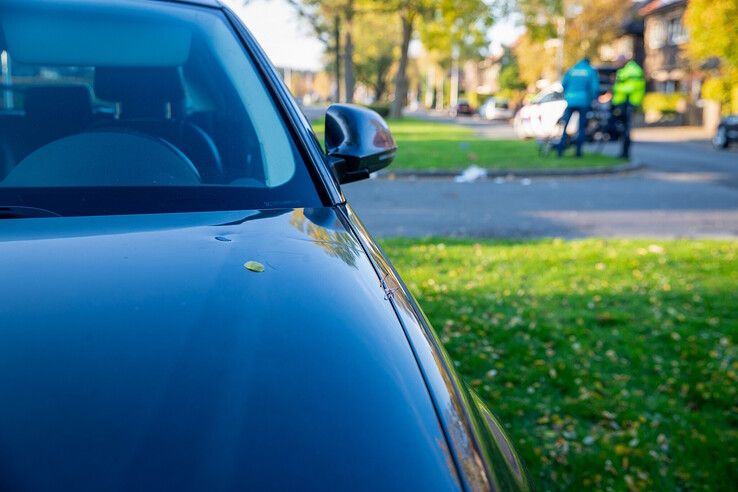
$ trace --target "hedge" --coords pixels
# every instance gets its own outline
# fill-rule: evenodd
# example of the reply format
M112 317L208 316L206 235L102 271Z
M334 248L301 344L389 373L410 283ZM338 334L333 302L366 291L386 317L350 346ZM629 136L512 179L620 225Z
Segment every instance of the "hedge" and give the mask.
M652 92L645 95L643 103L643 108L645 112L675 113L679 112L680 106L686 97L682 94L678 93L664 93Z

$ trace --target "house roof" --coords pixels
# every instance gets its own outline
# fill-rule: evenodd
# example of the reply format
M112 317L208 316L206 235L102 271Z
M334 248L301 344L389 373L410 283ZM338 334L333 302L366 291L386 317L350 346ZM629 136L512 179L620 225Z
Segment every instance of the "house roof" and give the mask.
M652 0L647 2L644 6L639 9L639 14L644 17L650 15L668 7L683 5L687 3L687 0Z

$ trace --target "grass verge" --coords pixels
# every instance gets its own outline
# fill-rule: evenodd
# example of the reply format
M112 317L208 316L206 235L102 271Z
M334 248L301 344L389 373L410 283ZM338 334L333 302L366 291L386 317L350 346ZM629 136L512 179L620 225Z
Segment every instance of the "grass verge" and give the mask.
M732 490L738 480L738 347L738 242L608 240L509 242L391 239L382 244L433 323L451 357L463 377L502 419L526 462L533 479L541 490Z
M607 155L587 154L579 160L568 154L559 160L554 154L544 158L539 155L536 142L519 140L492 140L477 136L473 130L459 125L449 124L408 118L400 120L387 121L399 146L397 157L390 169L401 170L461 170L473 165L491 169L515 170L520 169L555 169L609 166L623 163L623 161ZM324 129L323 122L314 122L313 127L321 139Z

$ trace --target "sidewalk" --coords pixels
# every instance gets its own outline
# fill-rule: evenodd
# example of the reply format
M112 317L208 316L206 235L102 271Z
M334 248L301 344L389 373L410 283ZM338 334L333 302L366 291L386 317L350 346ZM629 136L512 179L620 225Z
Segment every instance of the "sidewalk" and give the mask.
M634 142L676 142L699 141L709 142L713 136L702 127L642 127L640 128L634 128L632 132Z

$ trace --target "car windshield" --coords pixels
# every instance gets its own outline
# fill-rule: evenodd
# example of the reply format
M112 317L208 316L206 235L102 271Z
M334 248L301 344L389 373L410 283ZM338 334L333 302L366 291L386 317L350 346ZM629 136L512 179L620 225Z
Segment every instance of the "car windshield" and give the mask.
M22 210L48 211L50 215L92 215L126 213L151 213L229 209L255 209L318 206L321 201L302 156L262 78L225 15L220 10L190 5L118 0L53 2L9 0L0 5L0 210Z
M534 104L538 104L551 102L558 101L563 99L563 93L558 90L548 90L550 91L543 92L536 96L532 102Z

